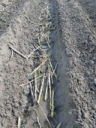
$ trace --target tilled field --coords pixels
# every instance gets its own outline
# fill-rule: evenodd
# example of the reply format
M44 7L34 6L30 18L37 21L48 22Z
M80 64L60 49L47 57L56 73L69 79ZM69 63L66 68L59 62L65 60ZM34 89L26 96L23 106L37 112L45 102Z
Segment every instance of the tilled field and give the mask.
M14 0L1 0L0 3L0 70L0 128L67 128L96 128L96 10L95 12L96 4L96 0L86 0L88 1L80 0Z

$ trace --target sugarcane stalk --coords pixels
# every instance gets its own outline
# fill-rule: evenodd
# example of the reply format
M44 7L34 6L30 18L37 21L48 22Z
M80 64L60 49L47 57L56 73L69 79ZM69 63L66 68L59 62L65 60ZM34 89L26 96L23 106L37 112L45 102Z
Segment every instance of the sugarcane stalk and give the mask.
M48 81L49 93L49 107L51 111L51 80L50 69L50 65L48 63Z
M56 128L60 128L61 127L61 123L59 123Z
M31 82L29 85L29 86L31 94L32 99L34 96L32 86Z
M43 57L47 57L51 55L43 54L45 55L32 55L33 58Z
M41 69L38 69L38 75L42 74L41 73Z
M39 127L40 128L42 128L39 118L39 116L37 116L37 120Z
M48 75L48 79L49 91L49 107L51 110L51 83L50 76L50 72Z
M46 87L44 100L46 101L48 97L48 80L47 83Z
M48 118L47 117L47 116L44 111L41 105L39 103L39 106L43 113L46 119L50 126L51 128L51 124Z
M49 61L50 67L52 72L56 78L57 80L57 76L53 68L50 58L49 57Z
M35 111L37 118L37 123L38 121L39 128L41 128L41 124L39 118L39 116L36 109L32 109Z
M47 19L43 19L42 22L44 22L44 23L49 21L49 22L53 19L51 18L45 18Z
M54 74L57 68L58 64L57 62L53 71L53 75ZM57 75L56 74L56 76L57 76Z
M48 58L52 55L50 54L44 54L43 57Z
M40 48L40 46L39 46L31 52L27 57L28 60L34 52Z
M59 64L56 63L55 67L52 73L51 74L51 81L53 85L54 83L53 76L57 68L57 65Z
M24 86L29 84L34 81L39 79L44 75L41 75L36 78L24 84L23 84L19 86Z
M49 41L47 41L47 44L49 48L51 47L49 43Z
M18 117L18 128L22 127L21 126L21 117Z
M44 61L36 68L34 70L31 74L32 75L43 65L44 65L47 60L47 59Z
M19 51L14 48L13 47L13 46L8 45L10 49L11 49L19 55L25 59L28 58L24 55Z
M55 29L56 28L52 28L48 27L44 29L44 33L48 31L54 31Z
M49 48L51 47L48 41L47 40L47 44Z
M38 40L39 46L41 42L40 39L40 33L38 36Z
M44 85L45 77L44 75L43 77L41 86L40 91L37 102L39 105L41 97Z
M53 117L54 115L54 91L51 86L51 79L50 70L50 66L48 65L49 72L48 76L49 86L49 96L50 100L49 98L50 102L49 100L50 104L49 102L50 107L49 105L50 109L50 116Z
M34 104L34 90L31 82L29 85L30 92L31 94L32 104Z
M51 110L49 111L51 111L50 115L53 119L54 115L54 90L52 90L51 99Z
M51 74L51 83L54 84L53 77Z
M37 72L36 71L34 77L35 75L35 101L37 101L37 89L38 91L37 86L37 78L36 80L37 76Z

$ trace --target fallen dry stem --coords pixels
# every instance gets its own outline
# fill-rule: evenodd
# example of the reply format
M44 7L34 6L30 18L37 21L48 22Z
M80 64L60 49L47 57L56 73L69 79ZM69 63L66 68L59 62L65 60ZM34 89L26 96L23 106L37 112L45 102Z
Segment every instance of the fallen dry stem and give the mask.
M38 40L39 46L41 42L40 39L40 35L38 35Z
M53 119L54 115L54 90L52 90L51 97L51 111L50 115Z
M29 59L35 51L39 49L40 47L39 45L37 48L33 50L34 51L30 53L27 57L27 59Z
M35 101L37 101L37 89L38 91L37 86L37 78L36 80L37 76L37 72L36 71L34 76L35 78L35 86L34 84L35 88Z
M18 117L18 128L22 127L21 126L21 117Z
M29 84L34 81L39 79L44 75L41 75L36 78L32 80L31 81L24 84L19 85L21 86L24 86Z
M44 31L44 33L50 31L54 31L55 29L56 28L52 28L48 27L50 28L45 28Z
M51 83L50 74L49 72L48 79L49 91L49 107L51 110Z
M43 65L44 65L47 60L47 59L44 61L36 68L34 70L31 74L32 75Z
M49 62L52 72L56 78L57 80L57 76L54 69L50 59L49 57Z
M59 123L56 128L60 128L61 127L61 123Z
M18 54L25 59L27 58L27 57L17 50L11 46L9 45L10 50L11 49Z
M31 82L29 85L29 86L31 94L31 97L33 101L32 102L34 101L34 94Z
M45 77L46 76L43 76L42 83L40 90L40 91L37 102L39 105L41 97L44 85Z
M48 97L48 80L47 83L46 87L44 100L46 101Z
M49 57L51 55L45 54L41 55L36 55L32 56L32 58L36 58L40 57L45 58Z
M51 128L51 124L48 118L47 117L47 116L44 111L40 104L39 105L39 106L43 113L50 126Z
M42 128L40 123L39 116L37 116L37 121L40 128Z
M10 57L10 58L8 62L4 68L6 68L11 60L13 56L13 49Z
M51 47L48 41L47 40L47 44L49 48Z
M36 109L33 109L35 112L37 116L37 120L39 127L40 128L42 128L40 123L39 116Z
M51 78L52 84L54 84L53 77L54 74L57 68L58 64L57 63L54 69L52 73L51 71Z
M53 75L54 74L57 68L58 64L57 62L53 71Z

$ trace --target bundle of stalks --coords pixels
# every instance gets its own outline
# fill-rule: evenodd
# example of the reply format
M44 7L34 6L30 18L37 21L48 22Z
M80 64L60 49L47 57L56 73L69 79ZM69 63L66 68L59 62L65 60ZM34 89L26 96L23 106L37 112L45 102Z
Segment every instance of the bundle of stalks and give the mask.
M43 27L44 31L39 31L40 32L37 37L36 39L39 45L35 44L35 49L29 55L25 56L12 47L10 47L12 50L16 52L21 56L26 59L33 58L34 58L34 61L38 62L36 67L36 63L34 63L34 68L32 72L29 74L31 75L33 79L24 84L20 85L21 86L29 85L30 90L32 99L39 105L42 110L43 112L43 110L42 106L40 106L40 102L41 102L43 98L42 98L44 94L44 101L46 101L48 106L49 106L50 117L54 118L54 91L53 87L54 81L53 77L55 77L57 80L57 76L55 72L56 72L57 64L56 65L54 69L52 62L51 61L51 55L48 54L46 50L46 53L43 48L42 49L43 43L40 41L46 41L43 39L47 39L46 44L48 48L51 48L49 41L49 31L53 31L55 28L46 26L46 21L48 25L49 23L50 25L51 17L49 14L48 8L45 16L42 11L42 14L40 18L39 17L40 22L39 29L42 30ZM20 128L21 120L20 116L18 119L18 128ZM47 121L48 121L50 125L50 123L48 119L46 114L44 113L45 116ZM58 124L57 128L60 128L61 124ZM38 119L39 126L41 127L39 120ZM40 80L41 84L39 86L39 82ZM38 52L38 54L35 53Z

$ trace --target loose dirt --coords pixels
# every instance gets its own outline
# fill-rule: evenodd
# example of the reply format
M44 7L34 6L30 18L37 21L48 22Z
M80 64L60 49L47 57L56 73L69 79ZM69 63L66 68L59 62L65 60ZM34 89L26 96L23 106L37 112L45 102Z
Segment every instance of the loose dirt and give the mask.
M0 3L0 68L0 128L18 128L18 122L21 118L20 128L57 128L58 124L61 124L60 128L96 128L96 10L95 12L96 4L96 0L86 0L88 1L80 0L20 0L1 0ZM37 60L32 57L30 53L31 53L37 48L34 55L51 54L50 58L53 66L56 70L57 80L54 76L53 81L52 89L54 90L54 116L50 118L49 100L44 102L44 97L45 91L43 90L39 106L32 98L33 98L29 90L30 84L30 79L33 79L33 75L29 76L38 65L42 63L42 56L39 60L39 64ZM43 42L42 43L42 47L38 48L39 44L37 42L38 36L43 34L41 30L42 27L45 27L45 23L42 25L40 25L41 15L45 14L48 10L49 12L50 16L47 22L51 26L53 30L47 30L46 38L44 39L42 35L42 39L39 43ZM39 91L43 79L39 79L38 83ZM41 66L40 74L45 71L46 67ZM47 39L50 43L45 45L46 39ZM19 86L23 84L27 84L24 86ZM45 64L48 65L48 60Z

